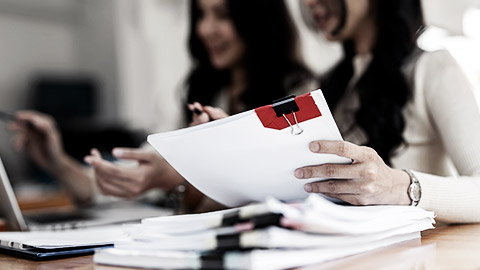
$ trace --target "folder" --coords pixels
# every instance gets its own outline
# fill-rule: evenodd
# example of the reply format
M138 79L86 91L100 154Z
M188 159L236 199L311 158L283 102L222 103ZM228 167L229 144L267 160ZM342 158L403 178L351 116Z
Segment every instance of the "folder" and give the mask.
M72 230L58 231L13 232L0 232L0 252L20 256L31 259L38 260L90 254L99 249L113 247L114 242L128 239L122 229L122 225L111 225L102 227Z
M321 89L298 97L288 97L269 105L201 125L164 133L155 134L148 137L148 142L188 181L207 196L227 206L234 207L257 201L262 201L269 195L285 201L299 200L308 197L303 187L305 183L323 179L300 180L294 177L294 170L300 167L328 163L351 163L350 159L329 154L312 153L308 147L310 142L316 140L343 140L321 91Z

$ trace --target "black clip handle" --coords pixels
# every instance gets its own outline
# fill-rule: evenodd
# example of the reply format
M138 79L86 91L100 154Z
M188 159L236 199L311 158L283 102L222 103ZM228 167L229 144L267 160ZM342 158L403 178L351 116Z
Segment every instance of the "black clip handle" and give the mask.
M277 117L283 117L283 115L287 115L299 111L299 107L295 101L295 95L291 95L281 99L275 100L272 105Z
M277 117L283 117L286 121L290 127L292 135L299 135L303 133L303 129L299 126L295 112L297 112L300 110L296 102L295 101L295 95L291 95L284 98L274 101L272 106L275 112ZM290 115L288 114L293 114L294 119L295 123L293 125L289 120L286 115Z

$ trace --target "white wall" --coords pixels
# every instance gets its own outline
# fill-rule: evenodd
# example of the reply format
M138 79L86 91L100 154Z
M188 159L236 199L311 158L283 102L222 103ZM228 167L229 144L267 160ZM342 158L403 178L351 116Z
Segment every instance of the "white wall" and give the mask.
M425 20L428 25L440 27L448 30L451 34L455 35L459 35L463 34L463 24L462 26L464 12L470 7L480 4L480 0L422 0L422 8L423 6Z
M0 5L0 110L12 111L25 107L28 95L28 85L31 77L40 72L63 72L76 69L77 65L77 50L74 27L69 18L71 5L71 1L45 1L53 5L58 4L59 9L51 10L41 13L42 8L37 5L32 6L25 2L17 0L19 5L14 5L9 1L1 0ZM21 164L12 160L12 151L4 123L0 121L0 152L8 165L9 169L15 174L22 170Z
M181 122L180 117L179 98L178 94L181 90L181 85L190 65L186 45L188 25L187 20L187 0L144 0L140 1L120 0L116 2L117 48L120 74L119 81L121 94L120 107L120 116L132 126L146 129L151 132L168 130L178 128Z
M76 27L74 34L76 39L78 62L78 67L81 73L90 74L100 81L97 108L100 120L115 121L119 120L118 112L119 114L118 103L120 98L118 89L119 85L117 41L116 39L118 27L115 20L115 6L118 0L65 0L70 2L74 1L78 3Z

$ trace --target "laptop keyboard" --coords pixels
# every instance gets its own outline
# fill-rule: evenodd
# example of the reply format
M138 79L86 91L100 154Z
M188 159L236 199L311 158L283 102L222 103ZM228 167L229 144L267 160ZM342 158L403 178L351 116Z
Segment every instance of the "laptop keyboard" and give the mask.
M67 222L82 221L89 220L91 217L85 213L84 213L80 211L77 211L73 212L60 212L46 213L35 215L30 215L28 216L28 220L30 220L36 223L41 224L58 223Z

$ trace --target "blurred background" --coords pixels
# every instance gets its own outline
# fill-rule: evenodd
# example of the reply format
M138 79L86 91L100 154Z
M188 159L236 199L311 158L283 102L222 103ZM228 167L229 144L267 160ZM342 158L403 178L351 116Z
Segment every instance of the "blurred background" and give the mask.
M0 110L12 112L21 109L36 109L55 116L62 131L67 151L78 158L84 157L92 146L101 147L107 153L112 146L139 146L149 133L174 129L181 127L179 93L190 65L186 47L186 39L188 31L188 1L184 0L0 0ZM442 48L450 50L474 84L480 85L480 0L422 0L428 28L418 42L424 50L436 50ZM299 30L302 43L302 53L306 63L316 74L323 74L341 55L341 50L337 44L327 42L321 37L309 31L301 20L298 0L286 0ZM33 181L44 181L41 173L33 171L26 158L13 150L10 144L10 136L4 123L0 121L0 154L16 187L20 187Z

